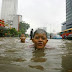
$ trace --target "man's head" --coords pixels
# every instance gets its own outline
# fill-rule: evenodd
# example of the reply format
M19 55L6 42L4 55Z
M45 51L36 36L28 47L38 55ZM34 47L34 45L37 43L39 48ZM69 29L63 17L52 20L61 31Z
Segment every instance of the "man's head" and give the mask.
M32 31L34 30L32 29L31 29Z
M23 35L22 33L20 38L22 43L25 43L25 40L26 38L24 34Z
M39 49L44 48L48 40L47 39L47 32L45 30L41 29L37 29L34 33L33 38L32 40L35 46L35 48Z
M21 34L21 37L25 37L25 35L23 34Z

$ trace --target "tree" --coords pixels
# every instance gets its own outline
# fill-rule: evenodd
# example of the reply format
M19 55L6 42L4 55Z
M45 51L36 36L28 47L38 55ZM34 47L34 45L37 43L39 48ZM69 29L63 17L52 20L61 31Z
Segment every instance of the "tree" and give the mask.
M11 28L13 29L10 29L10 34L12 34L17 35L18 33L16 29L15 28Z
M18 36L18 31L14 28L10 29L8 29L6 33L7 33L7 36L13 36L11 37Z
M26 34L24 33L27 32L27 31L30 26L29 24L24 22L20 22L19 27L19 32Z

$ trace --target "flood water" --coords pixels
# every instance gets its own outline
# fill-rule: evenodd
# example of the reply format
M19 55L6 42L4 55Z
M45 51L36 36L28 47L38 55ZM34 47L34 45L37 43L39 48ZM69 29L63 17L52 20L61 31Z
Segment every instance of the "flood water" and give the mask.
M63 40L49 39L48 43L47 44L50 48L43 50L35 50L35 49L30 47L31 43L32 44L31 40L27 39L26 42L27 43L21 43L19 38L15 38L8 37L4 38L0 38L0 72L72 72L72 41L70 40Z

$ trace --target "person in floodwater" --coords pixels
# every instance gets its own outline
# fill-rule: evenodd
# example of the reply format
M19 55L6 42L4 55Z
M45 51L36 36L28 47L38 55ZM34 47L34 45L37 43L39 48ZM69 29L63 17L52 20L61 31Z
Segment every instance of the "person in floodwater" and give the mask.
M33 29L31 29L30 34L30 40L32 40L33 36Z
M35 49L44 49L47 42L48 42L47 37L47 32L45 30L41 29L37 29L34 33L32 41L33 41Z
M22 43L25 43L25 40L26 38L24 34L23 35L22 33L20 38Z

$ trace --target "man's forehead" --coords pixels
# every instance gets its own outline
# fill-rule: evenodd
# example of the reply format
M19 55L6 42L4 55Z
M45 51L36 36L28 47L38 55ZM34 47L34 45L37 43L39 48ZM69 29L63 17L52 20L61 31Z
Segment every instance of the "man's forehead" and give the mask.
M37 33L34 35L47 35L44 33Z

